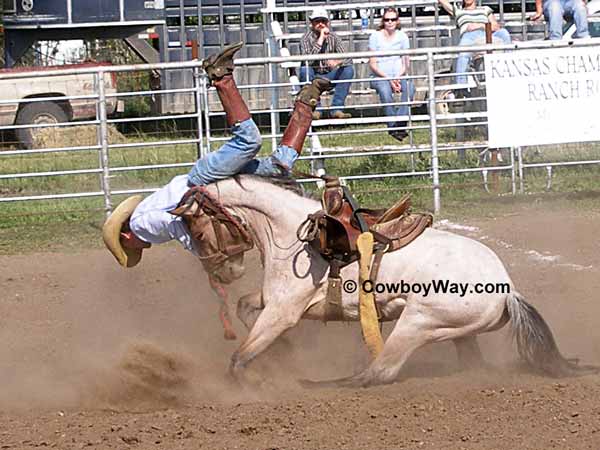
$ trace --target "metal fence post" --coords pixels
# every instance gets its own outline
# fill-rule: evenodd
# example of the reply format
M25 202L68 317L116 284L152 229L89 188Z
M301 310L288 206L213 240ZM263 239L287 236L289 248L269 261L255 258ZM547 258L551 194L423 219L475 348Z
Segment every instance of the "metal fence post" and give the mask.
M201 158L205 156L205 152L203 142L203 127L202 123L203 119L202 114L202 100L201 89L202 81L200 77L200 71L197 65L193 70L194 85L194 89L196 108L196 121L198 137L197 150L197 157Z
M524 192L524 182L523 161L523 156L522 147L520 146L518 147L517 148L517 155L519 166L519 171L518 169L519 177L519 190L522 195Z
M427 52L427 59L428 87L429 118L430 118L430 133L431 155L431 165L433 176L433 189L434 213L437 214L440 212L440 196L439 173L438 145L437 132L436 100L434 72L434 60L432 52Z
M105 211L107 218L112 210L110 187L109 153L108 146L108 131L107 120L106 97L104 79L105 72L101 69L95 74L98 97L97 118L99 121L99 132L98 136L100 148L99 161L102 170L101 183L101 187L104 197Z
M516 193L516 175L515 148L511 146L510 151L511 175L511 184L512 194L515 195Z
M277 87L273 87L271 91L271 103L270 107L271 111L270 113L272 142L272 152L277 148L277 135L279 132L279 117L277 112L275 112L279 107L279 92ZM270 62L268 64L268 80L270 84L276 83L278 81L277 66ZM273 56L274 46L278 44L274 40L271 36L267 39L267 44L268 56L269 58Z

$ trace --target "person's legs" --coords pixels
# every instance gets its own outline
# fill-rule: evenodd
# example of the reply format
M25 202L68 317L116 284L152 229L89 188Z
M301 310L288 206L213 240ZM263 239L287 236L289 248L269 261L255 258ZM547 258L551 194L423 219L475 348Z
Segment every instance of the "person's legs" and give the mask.
M414 84L411 80L405 79L401 79L401 102L404 103L410 102L414 97L415 92L415 88ZM409 113L410 107L407 103L398 107L398 115L408 115Z
M414 97L415 92L415 88L414 84L411 80L403 79L399 82L401 82L401 102L405 103L397 107L397 115L401 115L408 116L410 112L410 106L406 103L411 101ZM396 123L396 127L402 127L403 129L396 130L392 136L397 139L401 140L408 136L408 131L404 128L408 125L406 120L402 120Z
M501 28L493 33L493 39L497 39L501 41L501 42L505 44L509 44L513 42L512 41L510 34L506 28Z
M301 65L299 72L299 78L300 82L304 83L313 81L316 75L314 70L311 66ZM321 118L321 111L313 111L312 115L312 119L317 120ZM319 75L319 77L323 77L323 75ZM320 106L320 102L317 106L318 107Z
M233 76L233 55L242 47L241 43L226 48L223 52L211 56L204 61L203 67L208 76L211 83L216 89L223 106L228 124L232 129L233 137L216 152L212 152L198 160L188 175L188 180L191 185L204 185L214 181L226 178L237 173L246 164L256 156L261 147L261 138L259 130L251 118L249 111L237 88Z
M330 113L334 116L337 112L341 113L345 105L346 98L349 92L351 83L339 83L335 85L334 95L331 104L332 108ZM354 70L352 65L340 67L324 75L329 79L339 81L350 80L354 78Z
M469 52L459 53L456 63L455 73L456 71L456 84L467 84L467 77L466 73L470 62L472 58L472 53ZM477 41L483 37L485 43L485 32L482 30L473 30L475 31L466 32L462 34L459 44L461 46L473 46Z
M386 80L372 80L371 83L371 87L376 91L379 96L381 103L388 104L393 103L394 99L390 81ZM394 116L398 114L396 107L392 105L383 106L384 114L387 116ZM388 122L388 127L392 127L396 126L395 122Z
M307 67L306 65L302 65L299 69L299 80L301 83L310 82L314 79L315 75L315 72L313 68L309 66Z
M227 178L236 174L249 162L253 160L259 151L262 143L260 133L256 125L252 119L249 119L233 126L232 131L233 135L231 139L216 151L209 153L202 158L198 160L188 174L188 180L190 185L205 185L215 181Z
M558 40L562 38L563 34L563 20L564 12L562 0L544 0L543 11L545 19L548 24L549 33L548 38L551 40Z
M227 47L220 53L212 55L205 59L202 65L204 70L208 76L211 85L215 87L225 112L228 125L231 127L252 117L235 83L233 76L234 67L233 58L234 54L244 45L241 42Z
M567 16L572 18L576 26L576 32L573 37L576 38L589 38L590 36L588 28L588 24L587 9L585 5L582 0L565 0L563 4L564 4L564 11Z
M305 138L312 121L312 113L318 102L322 92L331 88L330 82L327 79L316 77L310 85L304 86L298 94L290 120L285 130L279 146L269 157L255 159L249 162L241 171L241 173L249 173L262 176L285 175L293 166L298 157L302 151Z

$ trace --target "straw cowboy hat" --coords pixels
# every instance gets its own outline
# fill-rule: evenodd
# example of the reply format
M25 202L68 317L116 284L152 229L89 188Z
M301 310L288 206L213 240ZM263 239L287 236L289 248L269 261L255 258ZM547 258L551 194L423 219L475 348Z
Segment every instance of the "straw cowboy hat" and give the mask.
M128 198L118 205L103 225L102 232L104 242L109 251L111 252L121 266L126 267L133 267L138 264L141 259L143 249L139 248L134 249L123 247L121 243L121 232L124 226L127 222L135 209L144 197L140 195L136 195Z

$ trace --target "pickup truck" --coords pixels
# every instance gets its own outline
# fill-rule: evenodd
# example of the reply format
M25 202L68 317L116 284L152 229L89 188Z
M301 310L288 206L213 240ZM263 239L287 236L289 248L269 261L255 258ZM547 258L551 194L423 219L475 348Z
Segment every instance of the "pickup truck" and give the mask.
M80 64L57 66L27 67L4 69L0 69L0 126L53 123L61 123L96 118L96 99L92 98L78 99L70 99L69 97L96 94L95 85L95 74L76 74L46 77L37 76L40 72L49 70L86 68L110 65L109 63L85 63ZM35 144L35 132L43 128L15 128L15 133L18 140L27 148L32 148ZM109 95L117 92L116 73L105 73L104 79L105 91ZM123 102L114 97L107 97L106 109L108 116L122 110ZM3 79L1 75L18 73L24 77ZM23 99L50 98L46 101L23 102Z

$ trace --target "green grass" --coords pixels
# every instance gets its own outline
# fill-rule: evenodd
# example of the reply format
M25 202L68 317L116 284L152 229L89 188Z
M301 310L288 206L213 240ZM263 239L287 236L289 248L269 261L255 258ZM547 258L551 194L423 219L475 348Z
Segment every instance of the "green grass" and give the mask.
M579 166L554 169L551 193L546 192L546 170L542 168L526 171L526 195L511 196L510 172L499 174L496 192L488 193L484 190L481 174L455 174L441 176L442 217L476 217L507 213L516 209L528 210L534 204L544 208L559 207L598 208L600 166ZM77 249L102 246L99 231L104 218L103 199L99 198L4 203L0 203L0 254L10 254L42 250ZM349 186L361 204L373 207L383 207L392 203L406 192L412 192L414 209L432 211L433 195L429 175L399 178L348 182ZM74 175L0 180L0 197L100 191L100 174ZM429 154L375 156L331 159L325 163L329 174L351 175L414 171L428 171L430 167ZM82 151L75 153L46 154L0 157L0 170L1 174L99 168L97 151ZM196 145L180 145L116 148L110 150L111 167L173 163L192 163L196 157ZM113 174L110 181L112 190L155 187L163 185L175 175L187 172L186 168L173 169L143 170ZM597 143L527 149L524 155L527 162L597 159L598 147ZM351 146L356 147L397 143L385 133L369 134L347 134L321 137L322 146ZM462 161L455 152L441 152L439 161L441 169L479 166L479 157L475 151L470 151ZM139 133L124 138L126 142L154 142L160 138ZM429 143L429 132L425 123L425 128L414 133L415 144ZM439 142L449 142L455 139L454 130L444 129L439 134ZM260 155L271 153L271 139L265 139ZM309 163L304 161L296 165L300 171L310 171ZM120 201L120 197L114 197L113 203Z

